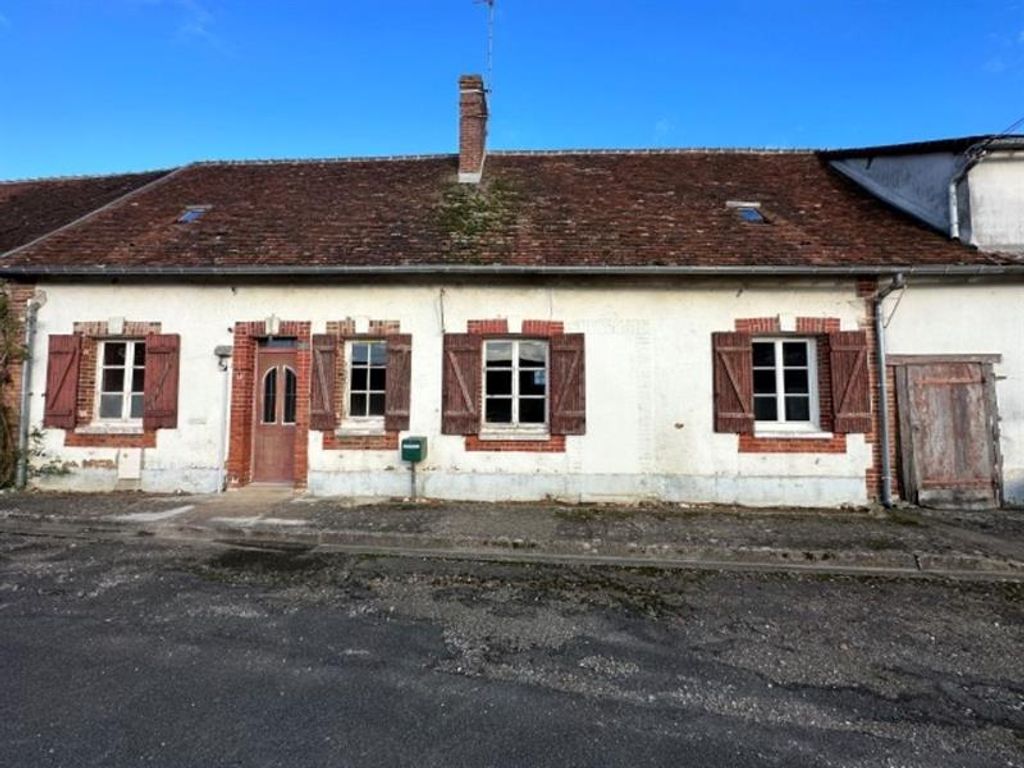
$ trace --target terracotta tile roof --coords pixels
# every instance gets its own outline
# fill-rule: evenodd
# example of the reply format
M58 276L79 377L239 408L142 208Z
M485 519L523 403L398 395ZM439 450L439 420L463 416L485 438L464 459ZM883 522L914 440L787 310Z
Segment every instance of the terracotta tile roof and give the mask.
M489 153L481 186L456 184L456 156L381 159L197 164L183 168L137 194L0 261L0 270L105 268L115 270L352 267L381 268L466 265L573 267L860 267L999 263L999 258L953 242L885 205L830 169L825 159L815 152L693 151ZM745 223L727 201L757 201L767 224ZM188 206L209 206L203 215L189 224L177 220Z
M0 253L22 246L97 209L163 175L166 171L89 177L76 177L21 181L0 183Z

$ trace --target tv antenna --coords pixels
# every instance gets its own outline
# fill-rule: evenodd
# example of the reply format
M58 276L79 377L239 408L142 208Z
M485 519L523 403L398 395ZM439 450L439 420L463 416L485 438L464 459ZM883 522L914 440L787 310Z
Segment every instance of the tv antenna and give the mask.
M493 53L495 6L496 0L473 0L477 4L483 4L487 6L488 17L487 22L487 61L486 65L487 77L485 86L489 91L493 78Z

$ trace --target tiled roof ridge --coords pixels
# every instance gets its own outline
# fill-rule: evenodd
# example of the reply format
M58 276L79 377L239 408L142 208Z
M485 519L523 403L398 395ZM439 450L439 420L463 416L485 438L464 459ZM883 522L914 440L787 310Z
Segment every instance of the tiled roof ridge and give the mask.
M510 157L520 156L659 155L725 154L760 155L809 155L821 151L813 148L731 147L694 147L690 148L606 148L588 149L584 148L525 150L520 149L488 150L487 154L491 156ZM403 162L410 161L452 159L459 157L456 153L423 153L425 154L346 156L298 158L209 159L195 161L188 167L304 165L340 163Z
M72 174L56 176L45 176L4 179L0 179L0 186L10 186L21 184L57 183L76 181L89 181L131 176L140 176L159 173L167 174L183 166L168 166L170 167L135 171L130 171L88 174Z

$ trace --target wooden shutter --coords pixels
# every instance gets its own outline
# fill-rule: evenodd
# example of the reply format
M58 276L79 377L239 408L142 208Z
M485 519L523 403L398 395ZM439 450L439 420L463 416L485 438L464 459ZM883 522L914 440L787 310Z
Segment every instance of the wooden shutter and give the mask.
M442 408L442 434L478 434L480 425L479 405L481 374L481 337L473 334L445 334L443 349Z
M411 336L406 334L387 335L387 358L385 414L385 430L390 431L408 430L409 426L410 414L411 367Z
M552 336L549 343L550 361L550 430L551 434L572 435L583 435L586 429L584 334L566 334Z
M714 393L714 428L716 432L752 434L754 429L752 352L751 336L744 333L719 332L712 335Z
M179 334L149 334L145 340L146 361L145 359L143 425L146 430L177 427L178 413L179 367L180 338Z
M79 372L81 353L81 335L50 335L48 343L47 385L46 387L43 425L49 427L71 429L75 428L76 418Z
M870 400L870 382L867 362L868 352L867 334L863 331L847 331L829 334L834 423L833 428L836 433L866 433L871 431L873 423Z
M312 338L312 346L310 426L313 430L333 431L337 425L337 416L335 406L335 400L337 376L338 341L336 336L329 334L314 334Z

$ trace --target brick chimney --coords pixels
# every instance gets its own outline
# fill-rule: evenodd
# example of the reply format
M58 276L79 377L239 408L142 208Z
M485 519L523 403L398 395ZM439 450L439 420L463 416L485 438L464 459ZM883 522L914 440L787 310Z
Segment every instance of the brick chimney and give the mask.
M469 183L479 183L484 165L487 122L488 111L483 80L480 75L464 75L459 78L459 162L458 177L460 182Z

